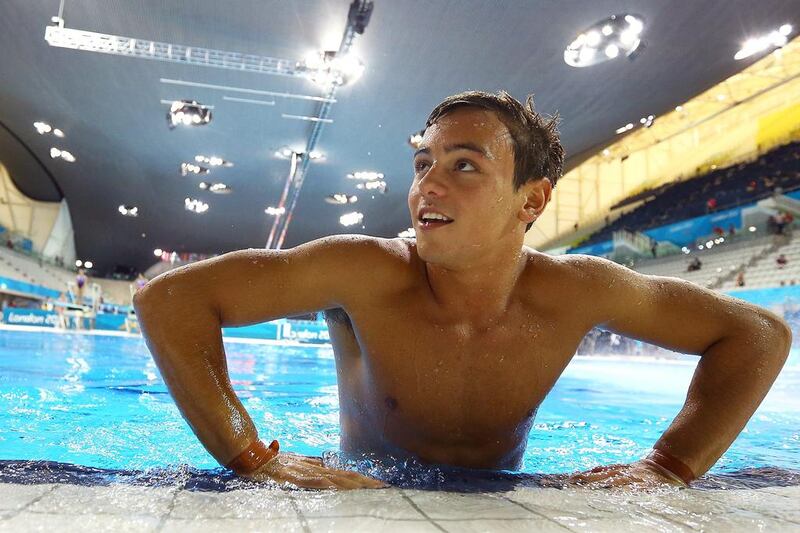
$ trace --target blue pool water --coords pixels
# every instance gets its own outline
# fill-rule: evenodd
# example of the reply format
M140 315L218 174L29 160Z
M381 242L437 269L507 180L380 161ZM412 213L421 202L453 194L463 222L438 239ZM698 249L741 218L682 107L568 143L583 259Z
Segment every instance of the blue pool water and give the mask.
M201 470L218 466L198 442L176 409L141 338L133 338L40 332L0 331L0 460L44 460L99 468L143 470L187 465ZM571 472L613 462L627 462L640 458L658 438L680 408L697 358L685 357L679 361L614 359L602 357L575 358L541 407L529 439L522 471L541 473ZM278 438L283 450L312 455L338 450L338 403L334 359L330 347L225 342L233 384L265 439ZM800 357L794 351L775 386L736 442L711 471L720 474L753 467L799 468L800 456Z

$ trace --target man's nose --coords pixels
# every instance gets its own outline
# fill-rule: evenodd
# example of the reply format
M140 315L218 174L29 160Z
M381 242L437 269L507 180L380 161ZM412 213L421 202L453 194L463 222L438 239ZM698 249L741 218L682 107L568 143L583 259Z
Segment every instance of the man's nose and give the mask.
M419 183L419 187L420 191L423 196L443 196L446 192L446 187L443 176L438 164L434 163L420 180Z

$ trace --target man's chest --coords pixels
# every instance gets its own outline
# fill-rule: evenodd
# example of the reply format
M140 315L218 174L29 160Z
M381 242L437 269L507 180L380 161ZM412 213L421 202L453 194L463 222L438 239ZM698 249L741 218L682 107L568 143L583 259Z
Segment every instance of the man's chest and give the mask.
M352 317L357 353L338 353L338 364L346 366L352 395L375 417L390 417L393 425L403 425L414 431L466 439L513 431L528 422L574 352L580 337L558 327L552 318L538 317L518 309L492 324L476 327L468 322L437 317L411 306L395 306L380 313L354 313Z

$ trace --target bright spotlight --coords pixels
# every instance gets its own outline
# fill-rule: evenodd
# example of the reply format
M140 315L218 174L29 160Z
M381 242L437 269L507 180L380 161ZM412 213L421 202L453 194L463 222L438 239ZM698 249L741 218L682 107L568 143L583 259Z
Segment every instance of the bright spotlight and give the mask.
M212 119L212 115L210 106L206 106L193 100L178 100L173 101L166 116L169 128L173 129L179 125L188 126L197 126L209 124Z
M340 223L344 226L350 226L361 223L363 219L363 214L359 212L352 212L342 215L339 219Z
M93 268L93 264L92 261L85 261L84 265L85 267L85 268L89 269Z
M586 67L623 56L630 56L639 47L644 26L643 20L639 16L628 14L612 16L596 23L579 34L564 50L564 61L569 65L575 67Z
M81 260L76 260L75 262L75 266L80 268L83 264Z
M613 44L609 44L605 49L605 55L611 59L616 58L619 54L619 47Z
M159 257L161 257L163 254L163 250L159 248L155 248L153 252L154 256Z
M49 124L42 122L34 122L34 126L38 133L41 135L51 132L52 128Z

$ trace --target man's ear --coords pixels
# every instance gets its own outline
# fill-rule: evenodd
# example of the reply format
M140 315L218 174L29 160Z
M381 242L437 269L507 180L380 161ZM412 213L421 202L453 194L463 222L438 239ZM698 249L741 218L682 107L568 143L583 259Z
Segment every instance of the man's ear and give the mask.
M525 202L518 214L518 218L527 224L535 221L539 217L550 200L552 191L552 184L548 178L543 178L526 183L523 187L525 191Z

